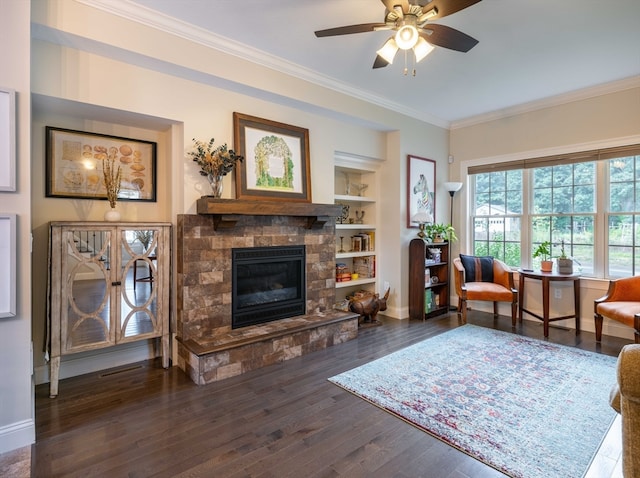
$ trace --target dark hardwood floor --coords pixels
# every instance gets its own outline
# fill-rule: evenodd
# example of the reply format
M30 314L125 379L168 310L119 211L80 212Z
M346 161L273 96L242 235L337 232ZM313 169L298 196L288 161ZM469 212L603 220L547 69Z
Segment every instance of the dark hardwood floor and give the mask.
M389 477L480 478L505 476L500 473L327 381L329 377L460 325L456 313L423 321L398 321L385 318L383 326L361 329L358 339L279 364L206 386L196 386L176 366L164 371L157 360L60 381L59 398L49 399L48 383L36 387L36 442L31 452L33 477L341 477ZM607 336L598 346L592 333L584 332L577 338L572 330L551 327L550 341L615 356L628 341ZM488 314L469 310L469 323L511 331L510 318L495 319ZM541 323L526 321L513 332L543 339Z

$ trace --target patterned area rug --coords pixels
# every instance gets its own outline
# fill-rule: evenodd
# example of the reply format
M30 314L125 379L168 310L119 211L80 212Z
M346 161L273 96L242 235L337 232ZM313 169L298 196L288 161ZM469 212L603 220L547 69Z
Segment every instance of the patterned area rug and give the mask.
M615 417L615 412L608 404L608 394L616 380L616 358L471 325L465 325L329 379L334 383L384 409L481 461L512 477L531 478L581 478L587 470L599 446Z

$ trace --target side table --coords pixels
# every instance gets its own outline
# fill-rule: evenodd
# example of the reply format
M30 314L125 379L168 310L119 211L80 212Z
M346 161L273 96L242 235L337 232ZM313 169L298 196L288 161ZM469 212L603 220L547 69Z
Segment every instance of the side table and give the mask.
M580 273L566 274L561 274L554 272L546 272L525 270L519 269L519 320L521 321L525 312L542 321L544 326L544 337L547 338L549 334L549 323L555 321L575 318L576 324L576 336L580 333ZM574 289L574 314L560 317L550 318L549 309L549 290L551 281L573 281ZM529 310L524 307L525 285L525 279L540 280L542 285L543 305L543 315L541 316Z

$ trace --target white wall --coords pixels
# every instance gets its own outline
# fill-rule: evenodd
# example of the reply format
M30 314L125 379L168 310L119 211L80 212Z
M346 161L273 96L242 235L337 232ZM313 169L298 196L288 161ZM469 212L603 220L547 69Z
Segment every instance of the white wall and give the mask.
M35 436L31 352L31 307L30 196L30 66L28 61L30 44L30 3L11 0L0 0L0 86L16 90L16 116L17 192L0 192L0 212L17 214L17 317L0 319L0 453L33 443Z

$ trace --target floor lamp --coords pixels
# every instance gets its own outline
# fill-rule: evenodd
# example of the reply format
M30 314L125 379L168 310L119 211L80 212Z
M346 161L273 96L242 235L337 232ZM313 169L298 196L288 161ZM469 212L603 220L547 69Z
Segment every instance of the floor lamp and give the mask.
M450 196L450 225L453 226L453 200L455 193L461 189L464 183L460 182L445 182L444 185ZM451 269L452 260L451 257L451 242L449 239L448 269L450 275L449 280L453 271ZM449 295L451 295L451 285L452 283L450 279L449 282ZM450 305L449 310L456 310L456 307Z
M445 182L444 185L449 193L450 197L450 225L453 225L453 200L455 193L461 189L464 183L461 182Z

